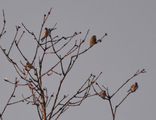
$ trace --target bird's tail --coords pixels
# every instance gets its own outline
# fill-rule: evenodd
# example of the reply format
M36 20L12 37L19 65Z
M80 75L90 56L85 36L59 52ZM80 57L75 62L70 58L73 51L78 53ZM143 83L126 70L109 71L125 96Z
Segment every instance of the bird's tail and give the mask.
M45 38L44 36L41 40L43 43L43 41Z

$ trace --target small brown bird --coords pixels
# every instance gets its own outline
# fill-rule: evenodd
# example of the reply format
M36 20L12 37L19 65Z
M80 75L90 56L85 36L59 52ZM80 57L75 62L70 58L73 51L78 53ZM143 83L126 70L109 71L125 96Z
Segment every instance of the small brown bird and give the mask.
M130 88L127 92L132 91L130 92L134 92L138 89L138 85L136 81Z
M26 66L27 70L29 70L33 68L33 66L28 62L27 61Z
M101 98L105 99L106 95L106 91L102 90L99 94Z
M45 31L41 40L43 43L43 40L49 36L51 31L50 29L46 28L45 27Z
M97 36L93 35L90 40L90 46L91 46L97 43L96 38L96 37Z

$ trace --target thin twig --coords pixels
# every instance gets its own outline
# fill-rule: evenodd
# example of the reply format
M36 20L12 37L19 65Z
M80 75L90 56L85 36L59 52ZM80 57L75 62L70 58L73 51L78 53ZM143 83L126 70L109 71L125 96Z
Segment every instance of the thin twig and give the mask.
M12 98L13 96L14 98L14 94L16 90L17 86L17 81L15 79L14 87L13 91L10 97L7 102L7 103L4 108L1 114L2 116L4 112L9 104L9 103Z
M118 90L110 97L113 97L122 87L132 79L141 73L145 73L146 72L145 69L143 69L140 71L138 70L133 76L128 79L125 83L121 85L122 86L118 88L120 89L116 89Z
M3 34L4 35L6 32L5 30L4 32L6 23L5 17L5 13L3 8L3 24L4 22L2 30L0 34L0 40Z

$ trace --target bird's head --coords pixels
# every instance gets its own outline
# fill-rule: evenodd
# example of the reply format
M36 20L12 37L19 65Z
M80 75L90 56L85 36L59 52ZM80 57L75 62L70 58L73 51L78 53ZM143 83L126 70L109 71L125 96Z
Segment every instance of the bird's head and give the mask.
M94 36L92 37L96 39L96 35L92 35Z
M139 83L135 82L135 86L138 86L138 84Z

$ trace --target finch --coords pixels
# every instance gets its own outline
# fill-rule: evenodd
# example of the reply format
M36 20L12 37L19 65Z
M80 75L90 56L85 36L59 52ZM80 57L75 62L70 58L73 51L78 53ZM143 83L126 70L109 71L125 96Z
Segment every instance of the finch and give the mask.
M99 94L101 98L105 99L106 95L106 91L102 90Z
M33 66L28 62L27 61L26 66L27 70L29 70L33 68Z
M134 92L138 89L138 85L136 81L130 88L127 92L132 91L130 92Z
M43 40L49 36L51 31L50 29L46 28L45 27L45 31L41 40L43 43Z
M90 46L91 46L97 43L96 38L96 37L97 36L93 35L90 40Z

